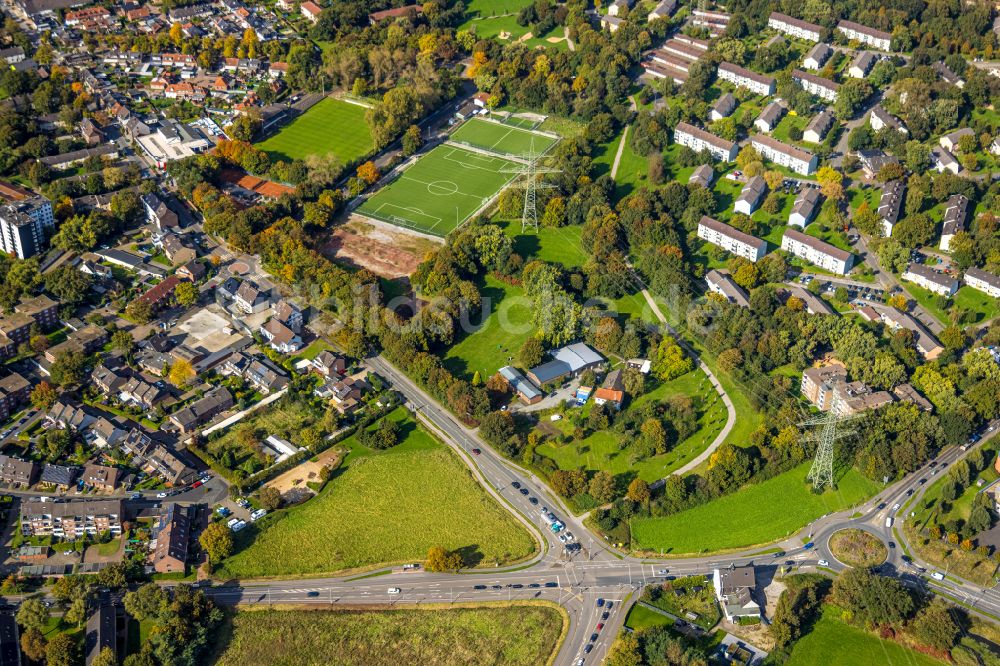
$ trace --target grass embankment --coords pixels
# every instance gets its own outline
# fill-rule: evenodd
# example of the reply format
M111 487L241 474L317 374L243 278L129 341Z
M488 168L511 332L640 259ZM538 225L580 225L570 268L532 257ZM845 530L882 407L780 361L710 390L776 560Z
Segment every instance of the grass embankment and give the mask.
M635 520L631 526L635 549L671 555L693 554L749 547L765 544L787 537L813 520L827 513L841 510L865 500L881 488L852 469L839 478L837 490L814 494L805 479L810 463L805 463L787 472L697 507L664 518L644 518Z
M975 551L966 551L942 538L934 539L923 529L912 521L908 520L903 523L903 533L909 546L916 557L939 568L942 572L946 571L950 574L972 581L981 586L993 586L998 564L994 559L980 555Z
M477 607L434 610L412 609L381 611L281 611L267 610L238 612L233 619L229 641L217 662L218 666L294 665L335 663L345 665L443 664L532 666L548 662L558 644L565 622L565 611L548 605L515 605L508 607Z
M402 408L385 417L400 421L402 439L398 445L381 453L361 446L353 436L341 443L350 450L344 464L319 495L300 506L277 512L260 523L262 531L254 535L255 525L237 537L251 542L225 562L219 576L243 578L297 575L314 575L424 559L429 548L438 544L450 550L461 550L468 565L508 563L529 557L535 549L534 539L504 509L485 494L466 466L450 451L412 421Z
M879 565L886 560L888 553L886 545L876 537L860 529L845 529L837 532L831 537L829 543L831 552L836 559L844 564L854 567L869 567Z
M858 665L877 664L884 666L927 666L938 665L943 663L927 655L907 648L893 641L881 639L876 635L851 626L840 619L840 609L826 605L821 616L810 632L798 640L785 666L814 666L818 664Z

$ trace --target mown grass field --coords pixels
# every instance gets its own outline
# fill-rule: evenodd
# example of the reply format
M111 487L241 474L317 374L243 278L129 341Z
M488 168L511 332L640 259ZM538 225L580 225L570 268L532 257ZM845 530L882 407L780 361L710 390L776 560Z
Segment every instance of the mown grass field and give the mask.
M865 479L852 468L839 479L837 490L824 492L821 496L814 493L804 479L811 463L804 464L761 483L753 485L700 506L664 518L645 518L632 521L633 549L658 552L671 555L702 553L764 544L784 538L826 513L841 510L862 501L877 492L881 485Z
M450 347L444 357L445 367L459 376L470 378L479 370L483 382L508 363L511 356L516 360L520 348L535 329L530 304L522 289L488 276L481 291L484 305L490 298L490 315L478 329L463 336L457 335L458 342Z
M504 228L506 234L512 238L514 251L527 261L534 259L561 264L567 268L580 267L587 261L589 254L582 244L582 226L576 225L561 227L549 227L539 226L537 232L528 228L522 233L520 220L494 222Z
M302 159L310 155L326 155L332 153L344 164L351 163L369 153L373 147L372 138L365 119L366 108L334 98L325 98L276 134L259 143L257 147L267 152L273 160L285 160Z
M450 135L451 139L482 149L503 154L523 155L533 150L537 154L545 153L555 142L553 138L511 125L503 124L475 117L466 121Z
M567 49L567 43L562 39L563 33L562 26L557 26L546 35L534 35L530 38L521 40L529 32L530 26L522 26L517 23L518 12L525 6L530 4L530 0L470 0L466 6L466 14L469 18L457 29L473 31L479 39L493 38L502 43L512 43L519 40L533 49L539 46ZM500 39L501 33L506 33L510 36ZM557 38L558 41L549 41L549 38Z
M625 626L635 631L641 629L658 626L668 625L672 625L673 621L665 615L656 612L646 607L636 603L630 610L626 618Z
M834 607L826 606L820 619L816 622L811 631L797 641L785 666L814 666L818 664L836 664L844 666L859 666L878 663L883 666L930 666L944 663L927 655L907 648L893 641L881 639L876 635L848 625L840 619L840 611Z
M463 549L467 562L488 565L519 560L531 554L535 548L533 538L499 505L486 495L462 462L450 451L420 428L401 407L387 417L399 420L403 440L394 448L380 452L361 447L353 436L341 444L352 450L342 467L320 495L299 506L275 513L274 518L264 520L261 533L246 536L253 542L225 561L219 575L242 578L287 575L314 575L384 564L423 560L430 546L439 545L451 550Z
M260 664L295 666L329 664L366 666L414 664L441 664L531 666L545 663L555 648L563 627L563 611L550 606L536 605L517 605L509 607L480 607L430 610L411 609L384 611L304 611L282 610L240 611L233 618L229 642L216 662L217 666L256 666Z

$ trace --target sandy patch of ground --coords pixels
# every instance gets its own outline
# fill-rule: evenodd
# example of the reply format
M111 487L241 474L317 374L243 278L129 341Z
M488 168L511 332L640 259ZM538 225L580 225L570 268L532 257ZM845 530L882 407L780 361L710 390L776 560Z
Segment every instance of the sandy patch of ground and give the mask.
M307 482L319 480L319 473L322 467L326 465L335 466L343 453L335 447L319 455L314 461L310 459L265 484L266 486L275 488L282 494L292 490L304 487Z
M545 38L548 43L556 44L565 41L566 37L558 37L552 36L552 37Z
M370 271L385 278L394 279L411 275L428 252L438 249L440 244L424 236L410 233L393 226L375 222L352 218L348 223L335 229L323 247L324 252L336 259Z

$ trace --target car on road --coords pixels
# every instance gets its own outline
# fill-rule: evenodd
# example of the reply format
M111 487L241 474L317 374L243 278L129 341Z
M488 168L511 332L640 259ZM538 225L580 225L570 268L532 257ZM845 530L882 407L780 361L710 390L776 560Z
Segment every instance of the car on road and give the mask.
M596 632L591 634L590 639L589 637L590 642L595 642L598 638L599 637L597 633Z
M931 575L932 578L939 581L943 581L944 580L944 576L942 573L938 572L932 572Z
M529 501L532 505L536 505L539 503L538 502L537 498L533 497L529 497Z
M142 499L142 494L137 492L138 493L132 493L130 497L131 500L138 500Z
M388 594L393 595L397 595L401 593L401 592L400 588L394 587L390 588L388 588L387 593Z
M478 590L484 590L488 587L485 585L475 585L473 589Z
M527 488L523 488L523 487L519 489L520 494L527 496L529 494L529 490Z
M894 542L893 541L889 541L888 543L888 547L891 549L895 549L896 546Z
M162 499L168 497L168 493L164 492L159 492L161 493L157 493L156 497L160 499Z
M927 479L925 478L921 478L918 482L918 484L923 485L927 483Z
M877 507L877 510L881 510L885 508L886 504L883 502L884 503L880 503Z
M532 583L527 587L532 588L539 588L542 586L538 583Z
M813 548L814 544L813 542L807 542L803 547L804 550L808 550L812 548Z
M319 597L321 592L313 590L315 591L311 591L307 592L307 597Z
M477 456L481 454L481 450L478 448L472 448L471 451L473 455L477 455Z
M593 649L593 644L591 643L592 644L587 644L584 649L584 654L589 654Z
M895 503L892 507L891 511L896 511L900 508L900 504L899 503Z
M516 481L515 481L511 483L511 486L516 489L519 489L521 486L520 482Z
M914 491L915 490L911 488L906 491L906 496L909 497L913 495Z
M511 588L516 589L521 589L525 586L524 585L519 583L516 583L511 585Z
M582 658L580 658L575 664L575 666L584 666L585 660Z
M546 582L543 587L549 588L553 588L558 587L558 583L549 581L551 582Z
M599 622L596 627L597 631L601 631L604 627L604 626L603 622Z
M609 617L610 613L606 611L602 614L601 618L604 622L605 621L610 618Z
M820 559L819 561L818 559L818 565L821 566L828 566L830 562L824 559Z
M660 569L656 572L658 576L665 576L668 574L669 570L667 569Z
M491 589L495 590L499 590L503 589L501 585L493 585L492 584Z
M606 604L606 609L610 611L613 605L613 602L609 601Z
M605 604L605 600L602 598L598 598L596 602L597 607L603 607Z

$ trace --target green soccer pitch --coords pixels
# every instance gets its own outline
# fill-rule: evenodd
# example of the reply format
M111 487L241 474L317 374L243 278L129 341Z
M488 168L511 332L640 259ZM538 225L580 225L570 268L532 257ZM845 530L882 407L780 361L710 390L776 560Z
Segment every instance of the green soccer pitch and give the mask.
M359 207L358 212L368 217L436 236L443 237L462 224L500 192L516 175L502 170L516 167L517 163L495 156L486 155L450 145L441 145L419 158L416 163L404 170L400 176L377 192Z
M474 147L497 153L521 156L530 153L543 154L556 142L554 138L515 126L471 117L450 135L451 140L467 144Z
M373 148L373 141L365 119L367 108L335 98L325 98L272 136L255 145L270 155L272 159L289 161L295 159L302 159L310 155L324 156L333 153L342 163L349 164L368 154Z

